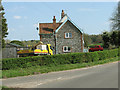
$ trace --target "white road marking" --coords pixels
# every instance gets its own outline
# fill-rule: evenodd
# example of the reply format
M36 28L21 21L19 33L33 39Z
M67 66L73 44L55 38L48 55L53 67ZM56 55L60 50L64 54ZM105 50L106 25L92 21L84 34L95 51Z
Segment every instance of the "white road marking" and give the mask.
M63 79L61 78L63 77L59 77L59 78L56 79L58 80Z
M38 83L40 84L36 84L38 85L42 85L44 83Z

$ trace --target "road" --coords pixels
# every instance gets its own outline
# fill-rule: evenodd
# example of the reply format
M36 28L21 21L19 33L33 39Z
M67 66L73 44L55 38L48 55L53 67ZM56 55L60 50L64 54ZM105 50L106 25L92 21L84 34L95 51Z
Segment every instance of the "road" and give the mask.
M91 67L79 69L77 69L65 71L54 72L45 74L41 74L29 76L18 77L5 79L2 80L2 84L5 86L12 87L29 88L118 88L118 62L114 62L114 63L105 64L103 65L99 65Z

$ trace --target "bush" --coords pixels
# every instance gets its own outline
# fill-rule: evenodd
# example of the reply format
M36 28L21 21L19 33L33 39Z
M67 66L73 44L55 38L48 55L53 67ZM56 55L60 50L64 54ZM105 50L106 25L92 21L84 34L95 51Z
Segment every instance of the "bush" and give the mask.
M35 66L37 64L38 65L42 65L43 63L42 64L42 59L41 58L43 57L38 56L40 57L36 56L38 57L27 57L13 58L3 59L2 62L2 69L5 70L13 69L18 68L27 68L28 66ZM28 64L29 62L29 65ZM31 64L32 65L30 65L30 64Z
M118 49L114 49L112 50L107 50L95 52L85 53L77 53L61 54L55 55L39 56L27 57L15 58L3 59L2 62L2 70L6 70L20 68L27 68L33 66L38 66L36 65L43 66L59 65L62 64L69 64L84 63L94 62L100 60L104 60L110 58L112 58L118 56ZM120 54L120 47L119 49L119 56Z
M118 55L120 58L120 46L118 49Z

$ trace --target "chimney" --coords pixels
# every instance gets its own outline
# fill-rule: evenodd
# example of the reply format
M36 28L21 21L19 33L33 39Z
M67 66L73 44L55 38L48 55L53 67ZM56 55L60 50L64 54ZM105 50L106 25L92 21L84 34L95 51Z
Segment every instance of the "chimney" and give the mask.
M64 16L64 10L62 10L61 16L61 20Z
M56 19L54 15L53 20L53 30L55 33L56 27Z

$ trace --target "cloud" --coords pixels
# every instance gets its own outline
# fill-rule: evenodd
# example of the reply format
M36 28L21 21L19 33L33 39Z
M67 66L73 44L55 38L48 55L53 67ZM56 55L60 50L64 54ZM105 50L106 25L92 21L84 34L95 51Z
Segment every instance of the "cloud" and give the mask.
M14 19L21 19L21 16L14 16Z
M97 9L89 8L79 8L78 11L85 11L90 12L97 11Z

